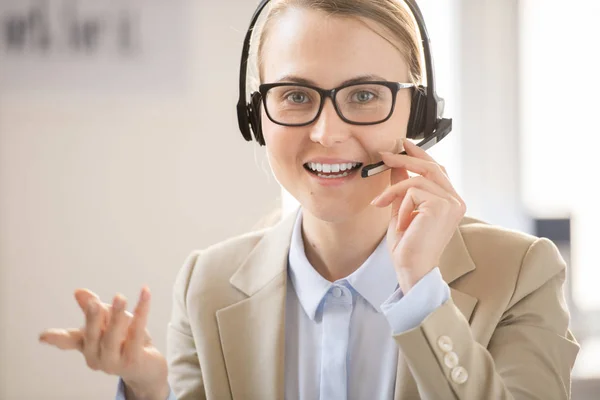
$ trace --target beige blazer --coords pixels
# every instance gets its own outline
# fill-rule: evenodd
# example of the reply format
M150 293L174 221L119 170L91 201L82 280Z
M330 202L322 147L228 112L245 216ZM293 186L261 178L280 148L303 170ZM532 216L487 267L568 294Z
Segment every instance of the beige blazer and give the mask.
M452 399L485 400L512 399L568 399L570 395L570 374L580 347L568 329L569 313L564 300L565 263L551 241L504 229L465 217L443 253L439 266L443 277L451 289L451 299L427 317L420 326L393 337L399 346L395 399ZM172 316L168 327L167 350L170 384L179 400L213 399L264 400L284 398L284 327L286 291L289 283L286 272L288 251L295 216L293 212L274 226L233 238L191 254L178 274L174 287Z

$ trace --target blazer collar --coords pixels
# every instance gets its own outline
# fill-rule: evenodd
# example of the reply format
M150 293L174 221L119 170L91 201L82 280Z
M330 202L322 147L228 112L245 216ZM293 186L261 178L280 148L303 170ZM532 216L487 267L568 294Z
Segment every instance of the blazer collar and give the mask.
M469 253L459 226L454 233L441 256L439 264L440 271L446 283L450 285L454 281L467 273L476 269L476 266Z
M273 227L266 230L262 238L230 280L231 284L248 296L252 296L278 275L286 271L288 254L293 230L299 209L286 215ZM456 230L442 254L440 260L439 267L443 278L449 285L454 281L469 272L473 271L476 267L468 251L459 227Z
M231 284L248 296L252 296L256 293L268 283L280 274L285 272L287 267L287 260L293 228L298 210L283 217L276 225L269 229L266 229L264 235L253 250L230 279Z

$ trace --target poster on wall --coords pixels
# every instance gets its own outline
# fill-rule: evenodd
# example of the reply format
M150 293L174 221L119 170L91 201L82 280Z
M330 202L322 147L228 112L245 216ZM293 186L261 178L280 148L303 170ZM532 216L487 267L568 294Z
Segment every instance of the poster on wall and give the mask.
M189 55L190 29L190 0L113 0L109 1L87 0L0 0L0 89L3 94L14 92L84 92L88 94L149 93L176 93L186 85L186 62Z

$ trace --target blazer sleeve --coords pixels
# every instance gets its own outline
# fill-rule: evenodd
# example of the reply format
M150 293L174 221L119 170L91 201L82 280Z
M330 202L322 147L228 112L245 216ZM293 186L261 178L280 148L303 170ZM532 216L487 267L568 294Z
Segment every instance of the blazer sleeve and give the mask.
M493 333L487 349L473 338L469 323L453 302L451 298L427 317L418 327L394 336L407 362L423 398L458 399L569 399L571 371L580 347L568 329L570 316L564 299L565 264L555 245L549 239L539 238L531 244L522 262L514 293Z
M201 369L193 335L189 323L186 300L192 273L200 252L193 252L185 261L183 266L178 273L173 288L173 297L171 318L167 329L167 359L169 371L169 383L172 390L178 400L191 400L206 399Z

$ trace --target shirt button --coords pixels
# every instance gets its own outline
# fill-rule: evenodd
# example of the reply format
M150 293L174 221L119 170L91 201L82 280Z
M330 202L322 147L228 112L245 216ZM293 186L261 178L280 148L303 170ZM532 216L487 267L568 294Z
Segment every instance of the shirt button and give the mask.
M444 357L444 363L447 367L451 369L457 366L459 361L459 359L456 353L451 351L451 352L446 353Z
M466 369L461 366L457 366L459 367L456 367L452 370L451 375L453 381L458 384L461 384L467 381L468 377L468 373L467 373Z
M341 297L342 295L342 290L338 287L334 287L332 291L333 296L337 298Z
M453 350L453 343L451 339L447 336L440 336L437 342L438 346L441 350L445 352L449 352Z

